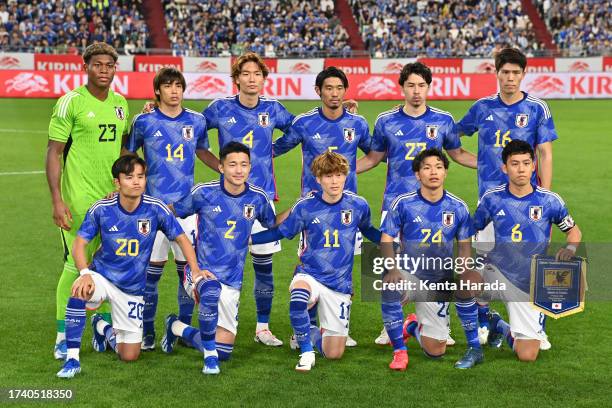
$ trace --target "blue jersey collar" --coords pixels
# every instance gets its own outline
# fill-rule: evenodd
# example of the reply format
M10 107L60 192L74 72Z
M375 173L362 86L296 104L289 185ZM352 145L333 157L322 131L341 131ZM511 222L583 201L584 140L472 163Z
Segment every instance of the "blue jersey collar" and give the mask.
M130 212L123 208L120 202L119 195L118 193L115 197L116 197L117 206L121 212L127 215L132 215L137 213L140 209L144 202L143 195L141 195L139 204L138 205L132 212Z
M522 200L527 200L529 199L535 194L536 190L536 186L532 184L532 192L522 197L515 196L509 189L509 183L507 183L506 186L505 190L508 195L514 199L524 201Z
M177 121L183 117L185 115L186 111L183 107L182 110L179 115L175 116L177 117L172 117L168 116L162 112L159 108L155 108L155 110L159 116L161 116L163 119L171 121Z
M521 91L523 95L523 98L520 100L510 105L506 104L501 98L500 93L497 94L497 101L505 107L511 107L516 106L528 98L528 93L523 91Z
M345 196L344 192L343 192L340 200L334 203L330 203L324 200L322 196L323 193L319 191L314 191L313 194L317 199L323 203L328 206L334 206L340 204L343 200Z
M342 120L346 115L346 111L343 107L342 115L338 118L333 120L326 117L323 112L322 109L322 107L318 107L317 109L319 114L322 119L328 122L332 123L336 123Z
M447 194L446 190L443 191L443 195L442 196L438 201L434 202L432 202L426 199L421 193L421 189L420 188L417 190L417 194L421 200L422 201L427 204L433 206L437 206L441 204L444 200L446 198Z
M411 120L417 120L421 119L427 115L430 111L430 107L426 105L426 109L424 113L418 116L413 116L409 115L404 111L404 107L402 105L399 109L400 113L405 117Z
M240 107L246 110L253 110L258 108L261 102L261 98L258 98L257 104L253 107L251 108L244 105L240 102L239 98L239 94L238 94L236 95L235 96L235 100L236 102L239 106Z
M233 198L237 198L242 196L246 194L249 190L249 186L248 182L245 182L245 188L241 193L236 195L232 194L225 189L224 184L224 178L222 174L220 177L220 186L223 193L228 196Z

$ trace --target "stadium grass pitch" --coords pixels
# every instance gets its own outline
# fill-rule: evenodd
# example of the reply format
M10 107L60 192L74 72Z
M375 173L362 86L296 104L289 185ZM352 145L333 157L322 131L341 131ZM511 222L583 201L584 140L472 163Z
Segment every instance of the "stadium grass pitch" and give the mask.
M288 286L296 260L297 239L282 242L283 252L274 256L275 296L270 329L286 343L282 348L269 348L253 342L255 319L252 264L247 259L237 341L231 361L223 363L221 376L201 376L202 358L196 351L179 346L173 355L164 355L158 346L135 363L122 363L111 353L95 353L90 345L91 331L89 323L84 336L81 357L83 373L70 382L54 377L62 364L51 357L55 334L55 290L62 264L62 252L58 231L51 220L51 206L44 172L48 123L54 100L0 100L0 147L2 154L0 173L2 224L0 307L2 322L0 388L72 389L77 406L311 406L487 406L580 406L609 405L610 397L612 347L608 342L611 302L588 302L584 313L556 321L548 319L547 330L554 348L541 354L536 363L519 363L507 347L499 351L485 349L485 363L465 372L452 367L466 347L457 316L452 312L452 336L458 341L441 361L429 361L411 339L409 369L402 373L388 370L392 349L372 343L382 327L380 305L360 301L359 258L355 263L355 296L351 319L351 335L360 343L339 361L318 360L315 369L306 375L293 370L298 354L289 349ZM588 242L606 242L610 235L612 136L611 101L548 101L560 138L554 144L553 190L562 195ZM281 200L276 207L282 211L292 204L299 193L300 148L274 161ZM372 208L374 225L378 225L386 167L382 165L359 177L359 193L367 198ZM452 163L446 188L464 199L474 211L477 193L475 172ZM176 310L176 274L170 261L159 286L160 298L156 326L159 341L163 331L163 318ZM360 102L360 112L372 125L378 113L396 106L396 102ZM467 110L471 101L432 102L433 106L450 111L458 121ZM289 101L284 104L296 115L317 105L316 101ZM195 181L209 181L215 176L199 162ZM477 138L463 138L464 147L475 152ZM199 112L207 105L202 101L190 101L185 104ZM140 110L143 101L130 101L131 116ZM210 140L216 152L215 131Z

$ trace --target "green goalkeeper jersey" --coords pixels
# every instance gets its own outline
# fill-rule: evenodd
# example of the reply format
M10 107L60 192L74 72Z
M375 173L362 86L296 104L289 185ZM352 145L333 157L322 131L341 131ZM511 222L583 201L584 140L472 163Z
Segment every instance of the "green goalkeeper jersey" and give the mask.
M128 132L128 106L125 97L110 90L104 102L91 95L85 86L80 86L61 97L55 105L49 126L49 139L66 143L63 156L64 162L61 183L62 198L74 214L84 214L92 204L114 190L111 167L120 154L123 134Z

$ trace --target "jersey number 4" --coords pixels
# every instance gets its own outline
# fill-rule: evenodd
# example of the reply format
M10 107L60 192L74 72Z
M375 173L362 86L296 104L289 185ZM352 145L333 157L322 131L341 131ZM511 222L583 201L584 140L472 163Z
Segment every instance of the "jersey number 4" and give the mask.
M112 142L116 140L116 124L99 124L98 126L101 131L100 135L99 136L99 142Z

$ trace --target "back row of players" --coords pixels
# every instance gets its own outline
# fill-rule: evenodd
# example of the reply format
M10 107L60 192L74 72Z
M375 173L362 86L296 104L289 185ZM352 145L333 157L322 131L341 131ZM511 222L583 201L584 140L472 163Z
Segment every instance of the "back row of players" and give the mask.
M56 224L61 227L65 254L64 271L58 285L58 332L54 355L66 360L58 376L71 377L80 371L78 353L85 320L85 307L108 299L113 309L112 327L107 313L96 314L92 320L95 348L100 351L111 345L125 361L137 358L140 350L155 347L154 319L157 302L157 285L171 247L177 264L179 316L168 316L161 349L170 353L178 336L204 353L204 373L219 373L219 361L231 356L237 328L237 310L247 248L253 256L257 318L255 340L270 346L283 345L268 328L273 295L272 254L280 250L279 240L301 234L300 261L291 285L290 314L296 342L302 352L296 370L310 370L315 361L313 345L328 358L341 358L347 341L352 289L353 248L359 231L373 242L381 241L380 232L371 226L369 204L357 194L356 174L372 168L386 157L388 168L383 207L382 242L390 242L399 234L404 252L410 242L435 243L470 242L474 229L466 204L443 189L448 162L442 148L459 164L477 169L480 201L475 223L478 231L493 223L496 241L548 241L552 222L568 233L569 248L559 254L567 259L581 237L559 196L548 191L552 177L552 143L557 137L547 104L520 91L527 58L516 49L505 49L495 58L500 94L477 101L458 124L449 113L427 106L426 97L432 78L430 70L420 62L406 65L398 78L406 98L405 104L378 115L372 139L366 119L345 109L343 98L349 83L343 72L330 66L317 76L315 87L323 105L295 118L277 101L260 96L269 71L259 56L250 52L235 60L231 74L240 94L213 101L202 114L183 108L182 99L186 85L182 73L165 67L153 80L158 107L135 118L128 138L126 101L110 89L118 54L108 45L97 43L83 54L89 83L66 94L57 103L50 123L47 168ZM539 314L523 308L509 308L511 328L484 304L481 312L470 293L456 305L468 342L468 350L456 366L466 369L482 361L477 320L490 329L490 341L495 342L503 332L521 359L532 360L545 336ZM383 296L383 321L395 354L390 368L404 370L408 362L404 337L414 335L429 356L443 355L448 335L448 312L434 312L426 302L402 325L401 297ZM272 158L302 144L302 198L288 211L275 217L273 200L277 199ZM219 181L193 186L195 156L222 175ZM478 158L461 148L460 135L479 131ZM220 161L209 150L207 132L211 127L219 130ZM146 163L129 154L115 162L123 145L125 154L143 149ZM199 303L199 331L190 326L195 301ZM112 189L111 179L120 194L107 200L95 201ZM532 146L537 146L539 181L544 188L536 187L535 158ZM518 288L525 282L510 276L506 277ZM274 128L285 134L273 142ZM386 279L396 281L398 271L391 271ZM195 242L197 258L185 239ZM61 172L59 154L64 154L65 169ZM357 161L357 147L367 154ZM534 220L532 207L540 208L539 216Z

